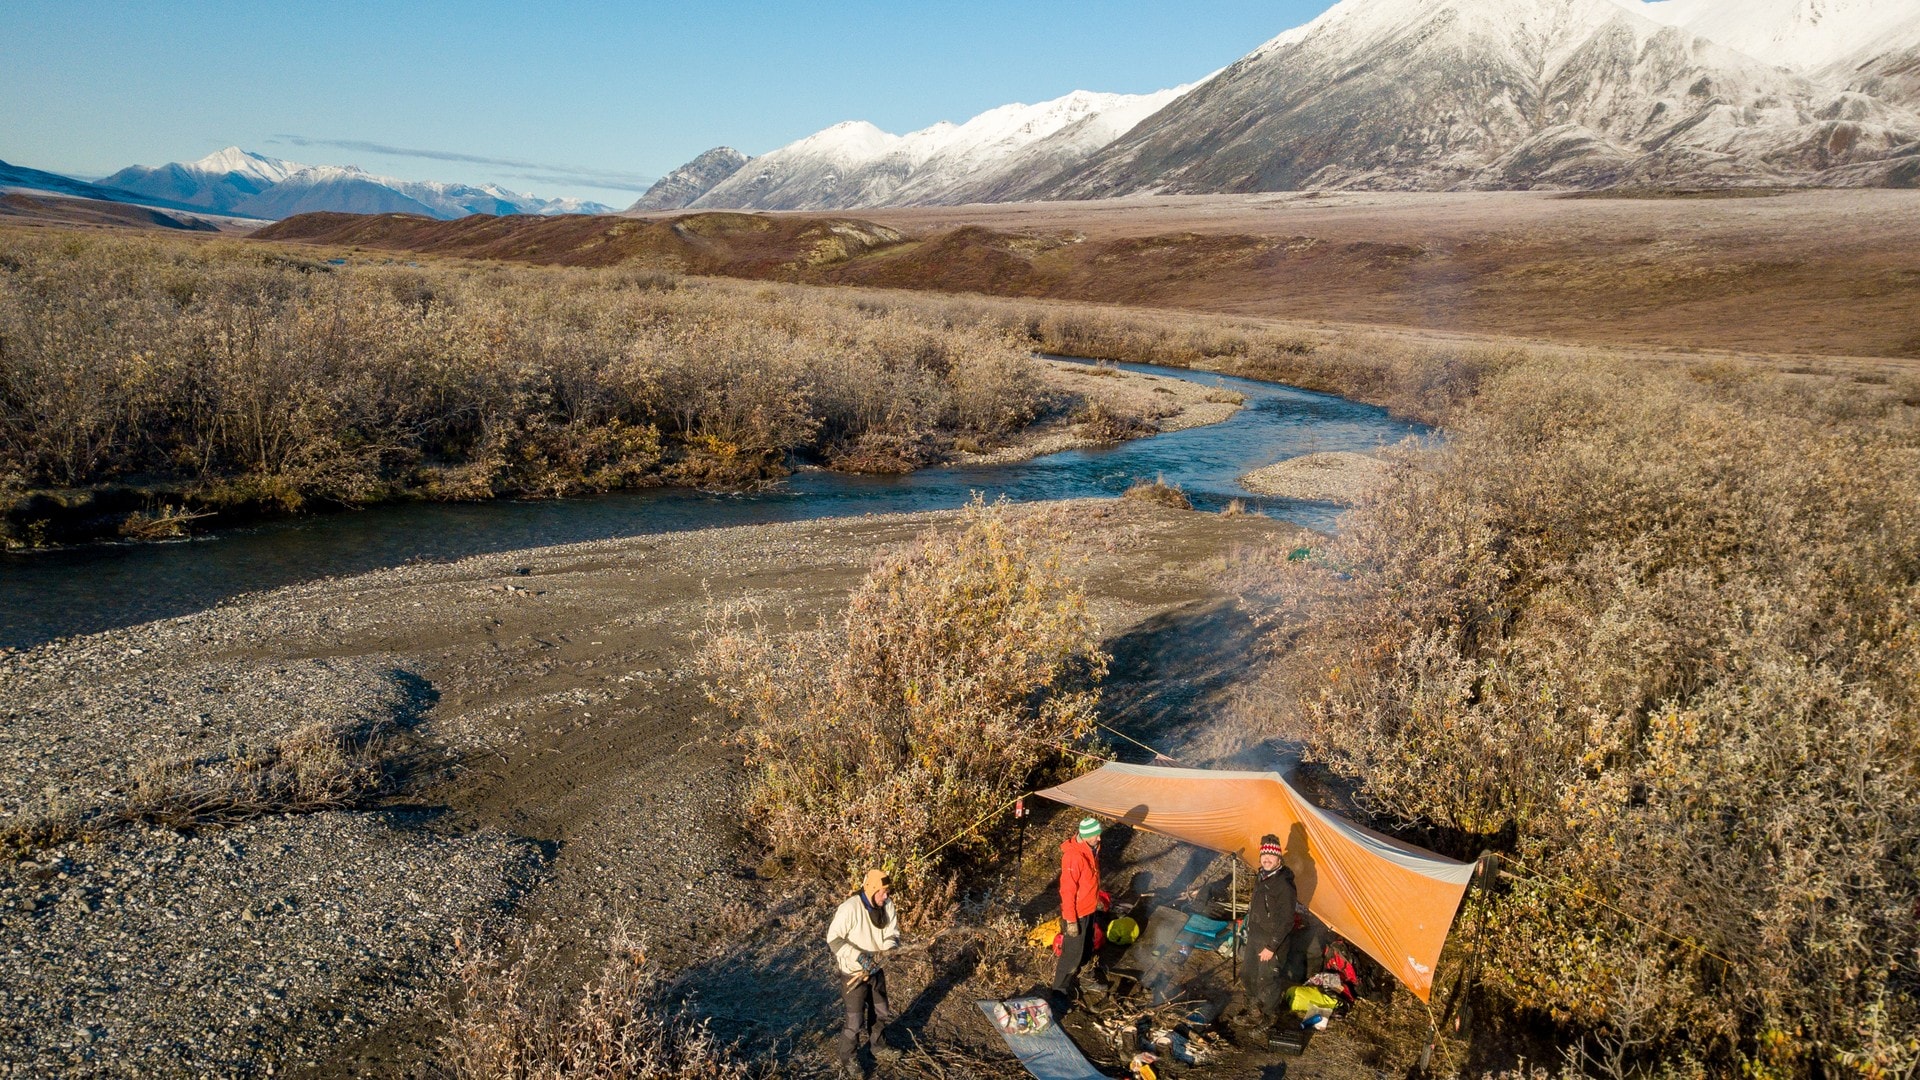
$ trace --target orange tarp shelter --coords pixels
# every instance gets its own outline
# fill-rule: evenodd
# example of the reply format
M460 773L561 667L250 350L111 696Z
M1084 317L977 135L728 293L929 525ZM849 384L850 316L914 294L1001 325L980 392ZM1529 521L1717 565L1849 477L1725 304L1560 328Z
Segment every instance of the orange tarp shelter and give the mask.
M1260 837L1267 832L1282 836L1285 862L1294 872L1299 901L1330 928L1390 970L1422 1000L1429 1000L1434 972L1452 922L1476 866L1448 859L1357 825L1311 804L1277 773L1203 770L1112 763L1038 795L1214 851L1233 854L1250 867L1257 867Z

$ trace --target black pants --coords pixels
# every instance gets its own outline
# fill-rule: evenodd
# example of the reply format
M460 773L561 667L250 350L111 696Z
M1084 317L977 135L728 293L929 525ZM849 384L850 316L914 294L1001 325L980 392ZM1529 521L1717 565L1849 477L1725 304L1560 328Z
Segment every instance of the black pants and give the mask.
M1242 957L1242 981L1247 991L1250 1003L1271 1017L1277 1015L1281 994L1291 983L1287 971L1291 940L1300 935L1290 934L1273 952L1273 959L1265 961L1259 959L1259 950L1248 946Z
M1063 996L1068 995L1078 972L1092 953L1091 945L1092 915L1080 917L1075 923L1076 933L1064 935L1052 987L1055 994Z
M860 1032L869 1026L867 1016L871 1010L870 1044L877 1048L882 1045L881 1028L895 1017L887 997L884 969L876 969L866 979L846 982L843 997L845 1016L844 1026L838 1042L838 1055L843 1060L851 1060L857 1048Z

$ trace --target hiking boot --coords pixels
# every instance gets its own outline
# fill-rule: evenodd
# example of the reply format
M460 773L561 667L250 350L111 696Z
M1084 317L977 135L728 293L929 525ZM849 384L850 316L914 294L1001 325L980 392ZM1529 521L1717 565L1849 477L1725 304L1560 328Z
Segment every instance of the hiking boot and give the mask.
M1068 989L1050 988L1044 995L1056 1021L1073 1008L1075 995Z
M891 1046L879 1025L875 1025L870 1031L869 1040L869 1048L877 1062L886 1063L895 1063L901 1058L901 1051Z

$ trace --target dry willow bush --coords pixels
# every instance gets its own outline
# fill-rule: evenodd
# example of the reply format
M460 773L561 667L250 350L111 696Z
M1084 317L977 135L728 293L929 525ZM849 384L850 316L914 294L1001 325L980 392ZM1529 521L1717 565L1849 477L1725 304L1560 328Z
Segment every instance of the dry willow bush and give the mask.
M607 956L596 974L574 993L555 986L555 973L566 969L551 932L538 923L505 952L481 951L464 956L457 971L462 991L460 1002L443 1012L442 1065L458 1080L742 1080L755 1074L699 1020L665 1002L658 977L647 967L642 945L618 928L607 943Z
M940 457L952 436L1001 440L1052 407L1024 347L1002 330L864 307L827 290L775 289L731 282L689 282L615 269L330 265L254 244L0 232L0 495L19 543L32 516L56 517L67 492L121 484L175 501L141 509L144 521L173 507L298 509L309 504L359 504L399 497L475 499L506 495L554 496L664 482L739 484L780 472L794 456L882 471L904 471Z
M1920 500L1914 467L1920 423L1896 397L1786 385L1776 377L1710 367L1663 373L1596 361L1524 363L1489 380L1437 450L1399 454L1392 485L1352 513L1340 535L1303 562L1272 561L1278 609L1274 686L1306 703L1296 729L1317 758L1352 781L1363 806L1469 858L1483 845L1514 851L1519 866L1492 909L1484 989L1510 1006L1592 1036L1590 1061L1615 1074L1686 1059L1755 1077L1824 1075L1912 1076L1920 1060Z
M269 743L251 745L233 744L225 753L145 762L131 771L119 796L102 805L53 807L25 815L0 830L0 856L28 856L38 850L135 823L179 829L229 825L258 817L356 808L396 789L402 763L392 751L397 724L384 720L325 721L307 725Z
M1022 792L1090 727L1107 661L1081 591L1060 565L1061 537L1037 519L975 500L957 531L927 533L908 551L882 559L854 594L842 622L799 631L716 612L703 656L711 699L742 721L753 775L752 816L777 854L795 859L835 881L871 866L890 866L908 884L938 883L944 869L985 848L979 833L967 835L930 858L934 850Z
M1189 497L1177 486L1168 484L1162 476L1158 476L1152 481L1138 479L1123 492L1123 498L1181 510L1192 510L1193 505Z

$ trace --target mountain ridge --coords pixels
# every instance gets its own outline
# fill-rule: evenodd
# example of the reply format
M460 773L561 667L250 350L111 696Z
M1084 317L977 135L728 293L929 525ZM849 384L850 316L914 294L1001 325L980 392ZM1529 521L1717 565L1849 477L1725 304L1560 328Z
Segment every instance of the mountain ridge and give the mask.
M1095 115L1072 117L1040 136L1009 147L959 138L967 129L1022 110L1069 111L1073 101L1101 97L1082 90L1035 106L1005 105L958 125L943 122L897 137L861 120L836 124L753 159L684 205L695 209L824 210L1183 193L1274 191L1313 187L1417 190L1635 186L1904 186L1920 182L1920 10L1903 0L1343 0L1314 20L1278 34L1231 66L1183 87L1129 98L1149 106L1104 129Z
M1189 88L1184 86L1149 94L1131 95L1077 91L1035 104L1015 103L982 112L959 124L944 121L901 135L892 135L865 121L844 121L751 159L743 167L687 205L695 209L853 209L881 205L947 205L975 201L994 192L1025 190L1064 171Z
M679 209L688 205L734 174L750 160L745 154L728 146L718 146L707 151L661 178L624 212L629 213Z

